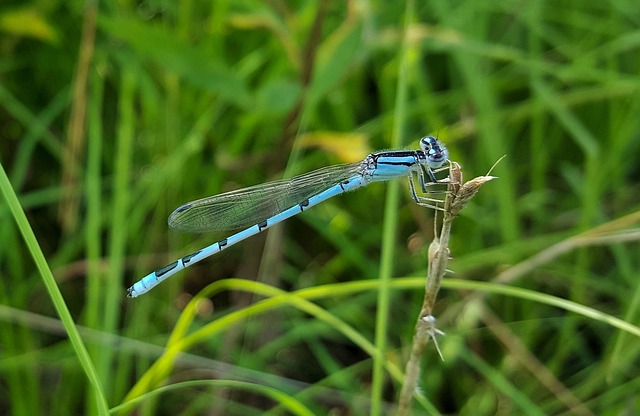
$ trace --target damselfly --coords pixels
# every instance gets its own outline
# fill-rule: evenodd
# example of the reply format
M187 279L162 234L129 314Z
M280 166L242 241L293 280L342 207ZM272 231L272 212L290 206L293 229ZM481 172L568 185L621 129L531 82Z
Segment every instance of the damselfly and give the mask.
M427 185L438 182L433 170L442 167L448 160L448 151L435 137L427 136L420 140L421 150L408 151L402 150L377 152L369 155L361 162L326 167L290 179L266 183L186 203L175 210L168 218L170 228L187 232L204 232L230 230L249 227L237 233L182 258L145 276L128 289L128 297L134 297L144 294L160 283L181 270L194 264L270 227L302 212L334 196L363 187L372 182L386 181L407 175L412 198L419 205L437 209L438 200L417 194L414 182L416 177L422 193L428 194Z

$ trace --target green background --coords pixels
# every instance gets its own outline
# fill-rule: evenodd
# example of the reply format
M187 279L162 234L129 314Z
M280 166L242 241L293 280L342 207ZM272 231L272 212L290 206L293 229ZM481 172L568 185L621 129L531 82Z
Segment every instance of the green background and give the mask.
M484 174L505 154L492 173L500 178L487 184L453 224L450 270L435 308L444 363L431 344L425 353L415 414L469 414L611 415L640 413L639 302L640 13L636 1L497 1L447 0L399 2L373 1L218 1L67 2L55 1L4 2L0 8L0 157L2 167L0 223L0 413L17 415L122 413L199 415L308 414L356 415L393 414L423 295L428 245L433 237L433 212L411 202L405 180L379 184L334 199L184 271L140 298L127 299L125 289L147 273L228 235L184 235L167 229L166 216L183 202L297 174L331 164L358 161L376 149L417 148L419 138L430 133L445 143L467 179ZM116 407L147 392L137 403Z

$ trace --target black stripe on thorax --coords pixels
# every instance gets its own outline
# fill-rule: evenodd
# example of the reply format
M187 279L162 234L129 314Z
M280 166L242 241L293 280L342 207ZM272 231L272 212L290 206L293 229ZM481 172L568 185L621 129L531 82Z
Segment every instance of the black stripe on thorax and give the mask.
M419 160L425 159L424 153L420 151L392 151L390 152L382 152L376 153L371 155L376 165L381 164L386 165L407 166L411 166L415 164L415 162L409 162L399 159L409 157L414 157ZM397 158L399 160L397 162L391 161L386 160L382 162L379 161L380 158L389 158L393 159Z

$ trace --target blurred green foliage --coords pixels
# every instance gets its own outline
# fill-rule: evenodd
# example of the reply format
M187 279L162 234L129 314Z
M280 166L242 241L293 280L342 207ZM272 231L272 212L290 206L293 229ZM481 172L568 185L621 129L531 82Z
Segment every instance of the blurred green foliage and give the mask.
M638 241L640 125L640 20L636 1L411 1L407 23L404 2L154 1L133 2L12 2L0 7L0 159L90 353L110 406L151 390L153 394L137 404L140 414L306 414L392 414L422 297L427 245L433 237L433 213L415 205L404 191L399 207L397 236L383 230L386 185L378 184L327 202L273 230L249 240L191 268L138 299L125 299L125 288L150 271L225 236L180 235L166 228L166 215L186 201L365 157L367 152L391 147L398 131L405 148L417 148L418 138L432 133L445 142L467 178L485 174L500 156L508 155L492 172L500 179L489 183L455 222L452 237L451 290L443 290L437 314L445 363L428 350L416 414L632 414L640 412L638 371L640 347L637 337L640 299ZM100 407L55 312L40 275L3 199L0 203L0 414L96 414ZM395 242L394 275L415 277L394 283L387 328L376 326L376 285L383 239ZM387 331L384 380L371 379L375 331ZM495 281L522 288L506 294L471 285L472 281ZM184 305L211 282L209 297ZM599 318L571 307L574 303L604 314ZM403 111L396 113L399 87L404 92ZM190 380L165 391L156 387ZM545 293L568 301L552 304ZM385 386L382 399L371 392ZM526 297L524 289L539 294L539 298Z

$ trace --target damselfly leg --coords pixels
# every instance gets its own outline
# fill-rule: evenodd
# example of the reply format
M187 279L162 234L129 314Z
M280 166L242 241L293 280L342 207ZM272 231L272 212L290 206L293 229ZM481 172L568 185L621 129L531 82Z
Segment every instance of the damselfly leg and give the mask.
M441 211L444 211L444 201L443 197L436 197L436 195L441 196L445 195L449 192L446 187L451 183L448 176L442 179L436 179L436 174L450 169L449 166L433 169L421 165L421 169L415 173L419 184L419 188L415 186L413 174L408 174L409 185L411 196L415 203L421 206ZM416 188L421 190L424 195L418 195Z

